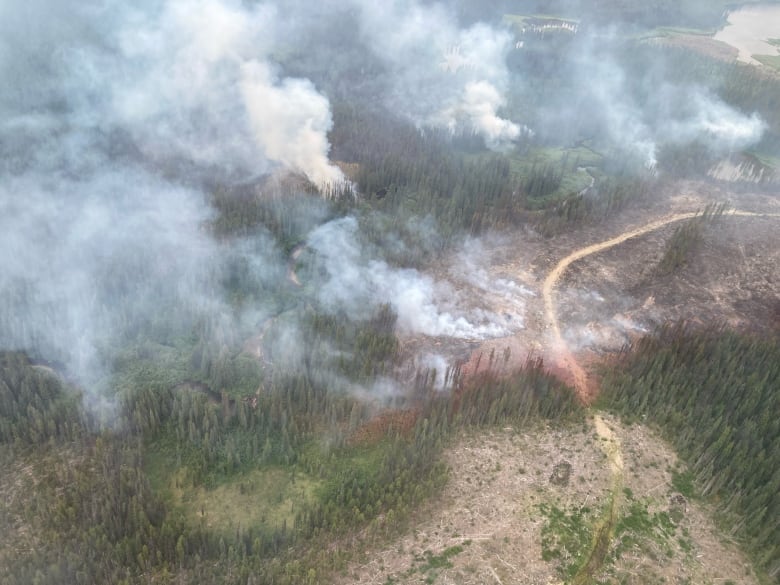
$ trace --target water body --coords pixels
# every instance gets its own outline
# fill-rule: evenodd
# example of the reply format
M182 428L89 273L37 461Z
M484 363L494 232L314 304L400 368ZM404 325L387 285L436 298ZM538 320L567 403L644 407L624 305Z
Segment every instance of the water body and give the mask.
M728 24L714 35L714 39L728 43L739 50L738 60L754 64L760 63L751 56L756 55L776 55L780 54L778 47L769 43L767 39L780 39L780 4L760 4L744 6L728 14Z

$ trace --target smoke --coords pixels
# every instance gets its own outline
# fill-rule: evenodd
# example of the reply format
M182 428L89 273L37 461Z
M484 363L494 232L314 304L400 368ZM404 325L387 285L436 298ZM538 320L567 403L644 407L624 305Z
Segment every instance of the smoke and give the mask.
M525 127L501 116L500 111L505 102L505 93L508 81L506 57L513 44L510 32L480 22L464 29L459 26L452 11L442 4L425 4L416 0L397 0L379 3L362 0L352 0L357 8L361 39L369 51L384 65L391 80L385 101L391 109L405 114L421 126L431 125L458 131L476 132L482 136L489 148L504 149L528 131Z
M439 354L426 353L421 355L418 361L418 368L425 371L431 372L435 375L434 388L439 391L449 390L452 380L448 379L448 374L450 374L450 365L445 357Z
M214 310L210 276L215 267L216 248L200 228L210 214L199 195L187 189L167 184L141 170L112 168L75 180L61 176L45 177L27 175L7 179L0 188L0 264L1 347L28 349L45 358L59 361L91 385L105 373L106 356L100 355L118 339L134 335L137 327L165 327L168 323L191 324L195 313Z
M744 149L759 142L767 128L766 122L755 112L747 115L737 110L702 88L696 88L677 99L669 99L666 103L674 103L679 114L669 113L670 120L667 125L660 128L659 134L664 141L672 143L686 143L696 141L703 143L714 153L723 154Z
M131 73L122 79L110 79L108 93L113 96L108 116L127 126L139 142L157 159L171 148L186 159L248 174L263 172L275 164L302 171L316 184L343 180L341 172L328 162L327 133L332 125L328 100L306 79L277 78L268 56L274 46L277 12L271 5L259 4L252 7L230 0L169 0L160 15L145 13L125 15L122 22L133 23L119 30L119 54L112 66Z
M238 320L249 326L263 322L272 311L257 296L237 314L224 297L222 283L239 263L257 280L257 291L283 280L286 266L272 239L260 236L222 244L210 237L207 225L214 217L204 185L248 181L279 168L304 172L316 185L342 181L341 171L329 161L330 101L309 79L287 76L273 58L288 41L287 32L320 26L304 14L311 6L290 4L288 13L271 3L248 3L237 0L175 0L128 3L100 1L50 3L33 1L0 4L0 96L0 300L0 345L61 363L85 384L89 400L100 400L90 389L111 373L115 350L134 340L150 338L170 343L207 321L209 334L227 343ZM389 72L393 91L386 102L418 122L481 132L491 147L503 147L519 137L522 129L499 115L507 76L504 58L511 37L484 24L461 29L444 6L401 1L381 6L356 2L360 39ZM507 331L495 314L460 308L455 290L414 270L395 269L381 259L365 259L358 243L354 219L324 225L309 238L325 263L329 279L318 295L328 307L366 310L388 301L397 312L401 332L471 338L499 335ZM455 46L468 62L450 73L440 69L441 58ZM281 328L277 345L298 346L300 331L292 324ZM302 356L287 351L286 365L299 368Z
M342 180L341 172L329 163L327 133L332 125L328 100L308 80L282 77L271 60L277 11L271 6L228 0L176 0L130 4L98 1L51 3L35 0L23 3L0 2L0 191L0 346L5 349L23 349L38 357L60 363L85 386L87 402L100 403L96 388L112 372L117 350L137 340L150 339L172 344L206 322L209 335L227 342L238 318L257 324L269 311L261 297L237 315L224 298L223 282L234 263L244 263L257 281L258 290L284 281L284 263L272 239L258 236L246 242L219 243L210 236L207 224L215 217L205 192L204 180L243 181L279 167L301 171L318 184Z
M341 172L328 162L327 133L332 125L328 100L307 80L278 77L271 59L278 16L273 5L260 4L249 7L236 0L169 0L163 3L61 3L53 10L41 1L5 7L0 66L4 81L0 107L6 132L3 142L18 142L22 131L47 134L62 130L74 146L70 165L92 154L83 150L107 147L94 144L95 136L111 132L115 150L118 135L124 137L127 152L173 170L194 165L231 177L252 177L279 166L303 171L314 183L341 181ZM65 154L66 146L57 144L57 155Z
M493 85L485 81L469 82L464 89L462 98L459 103L441 112L432 118L454 132L465 122L469 128L474 129L483 136L486 146L495 150L502 150L510 147L513 142L524 135L532 135L531 130L508 120L499 117L496 112L505 102L504 98Z
M0 252L0 344L63 363L89 385L112 373L113 350L130 341L150 337L172 343L207 321L209 334L228 341L238 329L256 327L277 310L263 291L283 288L287 265L279 244L268 233L219 242L210 235L209 224L214 218L206 185L253 185L258 177L281 169L301 172L317 185L343 181L342 171L329 160L332 120L328 89L348 94L359 86L375 90L369 97L420 125L478 133L490 149L508 149L534 130L540 143L555 137L598 140L653 167L658 144L700 141L718 152L744 148L759 140L766 126L757 114L742 113L702 88L657 83L658 71L637 72L626 70L616 32L580 32L560 65L568 82L527 120L513 114L533 110L521 100L526 80L511 76L506 61L516 42L508 29L483 22L461 25L447 4L420 0L247 2L240 0L87 0L0 2ZM488 275L477 243L465 245L459 270L440 280L416 270L394 267L364 245L354 218L348 217L318 226L307 238L322 271L322 284L312 293L327 310L368 318L384 302L394 308L400 333L476 340L506 335L522 327L527 291L517 282ZM284 367L301 368L301 331L292 323L279 329L277 343ZM238 309L226 298L223 283L240 264L255 294ZM314 205L280 221L299 238L328 215ZM466 298L458 279L479 290L483 299ZM329 80L331 62L351 75ZM424 219L410 229L429 230ZM315 74L290 73L311 66Z
M341 182L345 179L340 170L328 162L327 154L329 150L326 133L333 127L328 100L318 93L310 81L303 79L285 79L280 84L276 83L268 65L251 61L243 66L240 86L249 115L256 142L261 145L267 156L289 168L302 170L315 184L323 185Z
M565 33L571 37L564 53L565 58L556 64L554 92L538 110L532 123L543 139L574 142L588 140L597 148L650 169L656 168L658 150L665 145L683 145L695 142L706 145L712 153L722 154L748 147L760 141L767 126L757 113L744 113L729 105L707 89L683 80L671 81L669 73L676 66L662 53L643 52L638 56L628 56L632 52L639 51L630 31L616 26L605 28L579 26L576 33ZM522 54L528 49L516 49Z
M461 302L458 293L449 282L436 280L414 269L394 268L381 259L368 258L358 239L358 224L352 216L321 225L309 236L308 245L316 253L325 275L318 294L322 306L333 313L345 312L357 318L367 318L382 304L389 304L397 314L397 329L403 334L452 337L462 339L482 339L506 335L511 329L505 324L506 319L492 312Z

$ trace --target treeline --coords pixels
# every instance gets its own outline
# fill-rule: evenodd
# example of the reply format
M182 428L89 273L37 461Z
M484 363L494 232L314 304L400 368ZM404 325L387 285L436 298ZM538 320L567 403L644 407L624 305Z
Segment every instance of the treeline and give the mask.
M573 194L549 209L544 210L536 220L536 228L541 234L549 237L571 230L576 226L586 222L598 222L621 210L632 201L640 200L649 194L654 185L651 179L623 177L605 180L583 192Z
M197 527L191 531L166 511L162 500L152 492L143 470L141 453L136 442L118 436L87 436L73 443L32 450L18 457L36 474L24 474L14 479L27 494L5 502L18 521L5 526L0 541L5 551L0 569L0 580L4 583L90 585L97 583L149 583L157 573L161 583L170 582L164 577L181 564L196 542Z
M356 197L351 184L347 182L322 187L322 192L304 176L289 174L278 177L272 175L255 182L229 185L225 184L213 185L210 192L210 202L217 212L210 225L212 232L219 238L254 235L263 227L280 245L286 253L305 236L316 225L343 214L354 206Z
M723 523L729 532L742 540L760 567L776 582L780 581L780 455L780 341L777 337L755 338L716 327L696 331L682 324L662 328L656 335L642 338L625 351L617 368L605 375L600 403L634 420L648 419L657 424L692 471L700 494L716 503Z
M727 207L726 203L708 205L703 211L676 228L666 244L663 255L653 271L656 276L664 276L674 273L688 263L691 256L703 241L705 227L724 214Z
M62 391L62 384L54 373L44 366L33 366L25 354L18 352L1 352L0 357L0 442L8 444L40 444L52 439L60 441L65 440L74 440L83 434L86 421L81 412L81 396L74 391L69 394Z
M550 236L581 222L597 220L619 209L635 195L647 189L650 179L640 179L626 168L614 168L614 179L602 181L586 192L573 192L550 198L551 194L561 190L564 176L578 166L565 155L559 161L535 164L524 171L513 170L510 158L504 154L475 151L472 137L428 129L421 131L408 122L395 118L386 112L342 105L334 109L335 125L331 138L334 145L333 156L357 165L356 179L360 192L366 196L372 208L388 215L390 223L386 228L400 230L410 217L432 216L444 246L454 235L465 232L478 234L490 229L501 229L524 225L534 226ZM522 158L523 144L516 146L513 156Z
M429 214L436 218L438 227L444 236L463 231L478 233L488 228L511 225L522 218L522 200L514 193L508 159L502 155L486 153L472 154L473 138L468 135L452 135L429 128L422 132L409 123L383 111L355 106L340 105L334 108L335 125L331 137L334 157L358 165L356 179L360 192L373 199L375 208L392 214L425 216Z
M631 50L621 53L622 63L626 70L641 71L653 71L652 66L660 60L674 65L663 70L663 78L649 80L659 83L664 79L667 83L698 84L707 88L730 105L746 113L758 112L767 125L767 131L762 142L769 147L776 146L780 136L780 77L748 64L737 62L725 62L682 47L637 42L632 45ZM646 99L647 80L631 77L630 81L632 94L643 103ZM689 107L686 103L679 107Z

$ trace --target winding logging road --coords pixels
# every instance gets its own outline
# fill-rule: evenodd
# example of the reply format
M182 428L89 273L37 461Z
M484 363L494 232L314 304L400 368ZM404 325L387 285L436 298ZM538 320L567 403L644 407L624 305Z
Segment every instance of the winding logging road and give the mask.
M560 260L546 278L543 284L542 291L546 319L552 329L554 349L560 354L563 364L573 377L575 388L580 397L585 403L589 403L593 397L593 393L589 388L587 376L584 370L568 348L566 343L561 334L560 326L558 321L555 297L556 288L562 276L571 264L588 256L601 252L632 239L657 230L673 223L696 217L701 212L685 212L664 217L634 229L622 233L610 239L578 249ZM725 211L721 217L780 217L780 213L759 213L737 210Z

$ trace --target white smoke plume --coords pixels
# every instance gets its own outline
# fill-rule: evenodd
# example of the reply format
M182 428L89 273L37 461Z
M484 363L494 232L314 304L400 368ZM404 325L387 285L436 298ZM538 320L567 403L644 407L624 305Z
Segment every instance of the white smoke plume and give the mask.
M282 166L303 172L315 183L339 181L342 173L328 162L327 132L332 125L328 100L307 80L279 77L270 56L275 43L277 12L272 6L229 0L173 0L127 4L113 0L53 3L34 0L0 3L0 199L0 348L28 350L32 355L57 362L84 385L89 402L103 399L92 391L111 373L114 350L146 336L169 342L205 322L217 338L230 339L233 316L220 287L227 260L242 256L261 281L284 278L284 263L270 238L229 248L210 237L207 224L214 217L199 179L247 180ZM260 305L245 309L242 317L260 321L267 310Z
M282 168L303 172L316 184L339 182L343 174L330 160L331 105L320 83L290 72L297 64L287 51L294 45L325 74L328 59L341 57L337 42L322 47L308 40L314 31L348 38L358 50L343 56L355 76L333 83L346 91L370 78L385 90L370 96L420 125L478 132L490 148L505 149L531 131L505 114L510 84L506 58L515 41L508 30L482 23L462 26L447 5L420 0L255 2L243 0L142 0L130 3L117 0L0 0L0 255L0 346L32 350L61 361L90 380L104 376L109 348L145 329L166 328L169 321L179 321L181 331L166 331L161 337L178 335L200 319L223 323L233 317L218 289L226 256L240 256L262 282L283 278L288 268L271 238L237 243L231 251L209 236L208 223L213 217L203 185L208 180L233 184ZM560 122L548 135L583 119L615 145L653 166L657 143L699 140L723 150L744 148L759 139L765 126L757 115L743 114L702 90L676 87L649 99L650 109L638 101L629 86L635 72L624 72L616 57L622 48L608 38L577 45L565 64L575 70L571 93L566 91L531 124L539 135L548 120ZM316 292L325 306L367 317L382 302L394 306L400 332L473 339L504 335L522 326L522 286L481 273L476 262L470 278L481 281L478 288L510 309L510 321L503 312L471 307L452 284L367 256L359 241L355 219L348 218L321 226L308 239L325 269L324 285ZM250 307L243 316L258 323L266 316L265 307ZM335 29L347 15L355 28ZM300 345L292 328L288 345Z
M119 337L131 335L140 323L152 327L174 319L186 329L194 314L220 312L219 302L210 287L218 250L200 227L210 215L200 195L184 188L173 186L144 172L109 167L100 173L74 180L62 176L47 178L28 175L7 180L0 189L0 300L0 347L32 350L34 354L60 362L83 381L93 385L105 373L103 352Z
M505 104L505 100L496 88L487 81L468 82L464 89L461 101L432 117L431 121L438 122L454 132L465 123L468 127L473 129L483 136L486 146L495 150L501 150L506 148L523 135L532 135L530 129L500 117L496 113L499 108Z
M730 106L703 89L695 88L682 97L669 102L679 104L679 109L685 114L676 118L670 113L671 120L666 126L662 125L659 130L659 137L667 142L682 143L697 141L705 144L714 152L721 154L741 150L759 142L767 128L766 124L756 112L747 115Z
M381 304L388 303L397 314L397 326L400 333L450 337L462 339L481 339L506 335L510 330L501 316L477 307L461 306L457 293L449 283L435 280L417 270L393 268L382 260L366 258L357 236L357 222L353 217L328 222L311 233L308 244L317 255L327 276L318 293L323 306L335 312L344 311L358 318L367 318Z
M124 16L119 34L119 55L105 65L130 74L108 79L110 93L114 96L108 116L125 124L144 146L157 156L173 148L182 156L200 163L213 164L231 170L236 167L248 174L262 172L275 164L304 172L316 185L344 180L341 171L328 162L329 145L326 136L332 125L328 100L307 79L279 79L268 56L274 46L277 11L272 5L258 4L251 7L235 0L168 0L160 14L140 9ZM98 53L93 59L104 59L104 54Z
M667 81L666 69L675 65L665 61L662 54L651 59L646 69L629 69L623 58L632 47L624 29L613 27L608 29L580 28L570 46L568 56L560 67L570 75L566 85L543 106L533 125L539 128L544 139L589 140L599 149L617 152L617 158L634 160L648 169L656 168L658 149L666 144L681 145L696 141L706 145L712 152L723 153L748 147L760 141L766 128L764 121L755 113L743 113L730 106L717 96L696 85Z
M462 281L479 293L481 305L493 307L503 315L506 330L517 331L524 327L526 300L537 295L531 289L510 278L492 275L485 267L491 265L490 249L500 249L507 244L499 237L486 237L481 239L469 238L464 241L456 257L456 261L449 269L450 275L459 282Z
M416 0L393 0L381 3L353 0L358 12L361 38L370 51L386 66L393 81L391 89L385 99L391 108L407 115L420 125L443 126L452 130L474 131L483 136L489 148L505 148L527 131L523 126L500 116L500 110L505 100L504 94L508 80L506 56L513 46L509 31L478 23L464 29L459 26L452 11L442 4L425 4Z
M287 167L303 171L315 184L324 185L337 183L344 180L342 172L335 166L329 163L327 155L329 148L327 133L333 126L328 100L317 92L310 80L300 79L284 79L281 83L277 83L268 65L256 62L249 62L242 66L242 76L240 85L256 141L270 159L281 163Z

